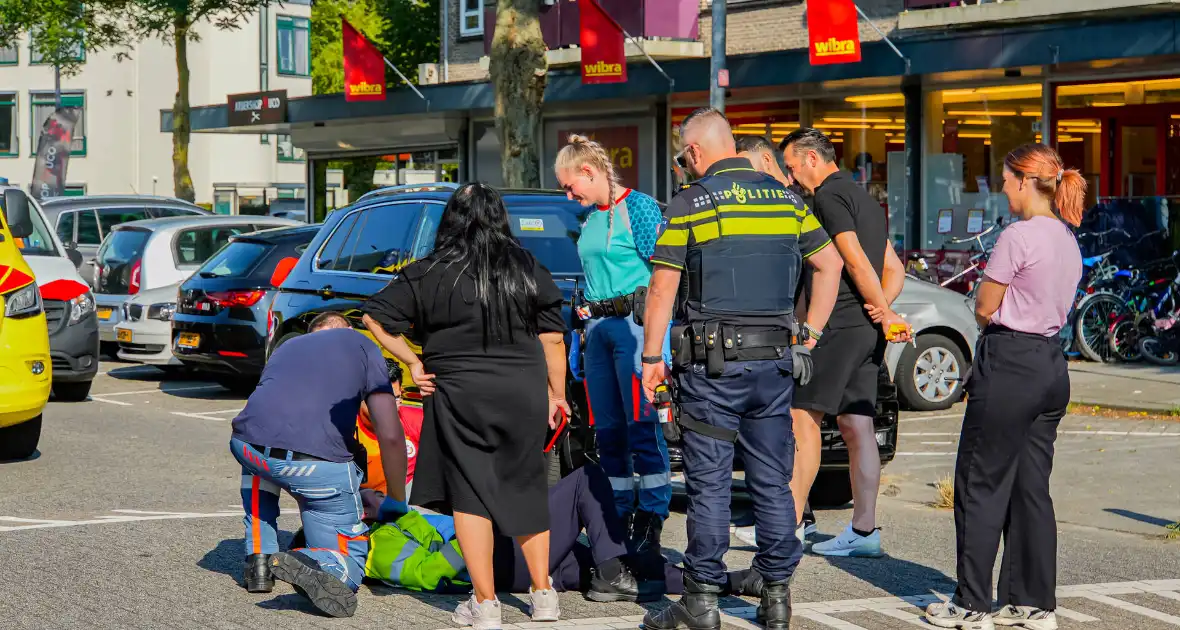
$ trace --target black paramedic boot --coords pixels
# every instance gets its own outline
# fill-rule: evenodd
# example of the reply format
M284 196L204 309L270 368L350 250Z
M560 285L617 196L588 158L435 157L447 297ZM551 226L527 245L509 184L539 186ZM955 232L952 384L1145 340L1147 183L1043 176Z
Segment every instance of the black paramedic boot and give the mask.
M318 610L332 617L353 617L357 604L357 596L347 585L335 576L321 569L319 565L301 553L280 552L271 556L271 565L275 578L291 584L297 592L307 598Z
M682 627L691 630L720 630L721 623L718 599L723 590L721 586L698 584L687 572L684 576L684 592L677 602L660 611L653 611L646 614L643 620L643 626L649 630L675 630Z
M270 593L274 585L274 579L270 567L270 554L251 554L246 557L243 578L247 591L251 593Z
M785 580L774 582L764 582L761 594L761 603L757 610L757 620L764 625L767 630L789 630L792 613L789 582Z
M616 559L617 565L614 569L614 577L609 579L604 576L601 568L595 568L593 572L590 587L586 594L587 599L598 602L609 602L624 601L633 602L638 600L639 592L639 585L635 578L621 561Z
M642 556L652 553L661 554L661 541L663 518L653 513L641 510L635 514L627 547L633 555Z

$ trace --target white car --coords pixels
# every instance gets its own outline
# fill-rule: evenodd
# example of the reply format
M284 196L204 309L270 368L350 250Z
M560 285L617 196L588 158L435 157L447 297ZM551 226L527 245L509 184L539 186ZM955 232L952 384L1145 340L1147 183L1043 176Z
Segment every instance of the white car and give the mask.
M91 265L101 341L112 346L118 342L115 327L123 319L122 303L142 292L179 284L189 277L211 256L229 241L230 236L278 227L304 225L300 222L275 217L210 215L190 217L171 217L128 222L116 225L104 239Z
M175 312L179 283L139 292L121 305L121 321L113 327L118 341L118 359L159 366L166 369L184 366L172 353L172 317Z

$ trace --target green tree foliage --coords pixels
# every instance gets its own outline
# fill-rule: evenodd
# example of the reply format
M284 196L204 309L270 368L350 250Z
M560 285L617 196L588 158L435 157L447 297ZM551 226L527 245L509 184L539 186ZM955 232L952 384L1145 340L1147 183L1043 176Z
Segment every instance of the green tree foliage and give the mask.
M32 33L31 46L44 64L58 66L64 76L77 75L84 63L85 53L94 53L108 49L116 49L116 58L125 58L134 37L118 19L132 0L94 0L84 3L79 0L0 0L0 47L10 47L21 33Z
M387 24L386 20L377 10L374 0L316 0L312 6L310 39L312 59L313 94L329 94L344 92L342 32L341 15L380 49L384 49L384 35Z
M379 13L386 18L387 25L384 38L388 44L381 48L387 58L401 70L411 82L418 83L418 65L424 63L437 63L440 59L440 0L377 0ZM388 78L390 83L396 86L401 81L390 71Z

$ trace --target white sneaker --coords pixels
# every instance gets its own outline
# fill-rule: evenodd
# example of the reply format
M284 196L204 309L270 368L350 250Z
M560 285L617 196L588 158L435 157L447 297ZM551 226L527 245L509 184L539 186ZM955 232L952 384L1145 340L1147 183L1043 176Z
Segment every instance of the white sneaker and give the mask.
M841 534L834 538L811 546L811 551L816 554L825 556L878 558L884 555L880 538L880 530L876 529L867 537L858 535L854 532L850 523Z
M536 592L531 585L528 593L530 594L529 612L532 622L551 622L560 620L560 602L558 594L552 587L554 581L549 577L550 588Z
M991 613L972 611L961 608L950 602L940 602L929 605L926 610L925 620L932 625L943 628L956 628L962 630L994 630L995 626Z
M477 602L474 592L469 599L462 602L458 605L452 616L452 622L459 626L473 626L473 630L501 630L502 613L499 598Z
M1025 628L1029 630L1057 630L1058 626L1054 612L1042 610L1031 606L1024 606L1006 605L992 615L995 625Z

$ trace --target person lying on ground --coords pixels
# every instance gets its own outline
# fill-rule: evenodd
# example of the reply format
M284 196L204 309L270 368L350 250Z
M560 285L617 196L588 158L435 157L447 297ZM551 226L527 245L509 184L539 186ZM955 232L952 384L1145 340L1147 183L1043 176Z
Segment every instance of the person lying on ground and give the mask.
M683 585L682 569L653 554L633 557L627 554L624 524L613 509L614 497L607 475L595 464L587 464L564 478L549 490L551 533L549 566L555 590L583 592L592 602L633 601L680 593ZM399 510L396 502L386 500L379 492L363 491L366 518L376 521L370 532L370 552L366 566L366 577L411 590L438 593L467 592L470 588L466 567L454 534L453 518L445 515ZM530 579L521 550L510 538L497 537L493 559L496 583L511 592L526 592ZM736 594L759 595L758 573L746 570L728 573L729 591ZM591 542L589 548L578 540L583 530ZM651 578L637 583L635 575Z

